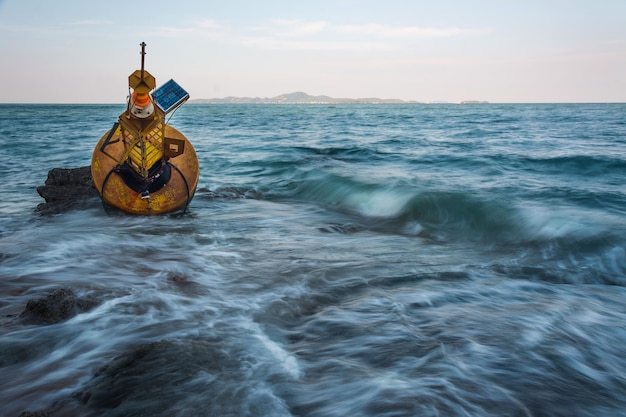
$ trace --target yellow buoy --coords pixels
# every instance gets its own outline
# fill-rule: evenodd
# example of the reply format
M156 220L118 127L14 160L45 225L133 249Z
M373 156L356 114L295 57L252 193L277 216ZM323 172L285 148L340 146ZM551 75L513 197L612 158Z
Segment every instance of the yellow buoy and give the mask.
M195 150L187 138L180 132L166 123L165 116L175 110L189 98L189 94L172 79L155 91L156 79L144 69L145 43L141 43L141 70L134 71L129 77L129 90L133 90L129 96L126 110L119 116L118 120L109 131L105 133L97 144L92 155L91 172L94 183L101 196L103 203L133 214L160 214L185 209L193 197L199 179L199 166Z

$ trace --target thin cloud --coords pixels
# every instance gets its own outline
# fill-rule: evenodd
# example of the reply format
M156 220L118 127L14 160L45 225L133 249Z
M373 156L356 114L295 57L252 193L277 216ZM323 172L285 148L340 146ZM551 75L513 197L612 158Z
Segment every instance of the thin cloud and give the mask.
M262 26L248 27L244 33L238 33L212 19L202 19L184 27L171 26L155 28L155 36L167 38L179 38L221 40L229 40L238 42L247 47L271 50L304 50L337 51L396 50L402 47L402 43L421 39L448 38L484 34L489 32L483 29L469 29L453 27L442 28L411 26L396 26L374 23L355 25L339 25L324 21L309 21L297 19L274 19Z
M483 29L465 29L453 27L443 28L424 27L414 26L392 26L373 23L360 25L342 25L335 28L337 32L349 34L365 35L383 38L398 38L415 39L438 38L446 38L464 35L473 35L486 33L487 31Z
M338 41L324 40L297 40L274 37L245 37L241 39L243 45L259 49L278 50L319 51L344 51L348 50L353 51L390 50L396 49L394 45L385 42L365 41L348 41L342 40Z
M203 19L198 21L197 21L194 26L200 29L211 30L222 30L223 26L216 21L212 19Z
M70 23L74 25L87 26L94 26L105 25L109 25L113 24L113 22L109 20L88 19L84 19L86 20L81 20Z
M366 50L370 49L383 50L399 49L398 40L408 41L422 39L445 38L485 34L490 31L483 29L468 29L453 27L442 28L411 26L393 26L375 23L356 25L334 25L325 21L305 21L293 19L291 20L273 20L266 26L250 28L251 31L259 34L259 36L249 36L241 38L244 45L260 48L286 50L294 49L303 50Z
M221 39L228 36L228 31L224 27L214 20L210 19L197 20L193 25L182 27L165 26L157 28L154 35L165 38L207 38L213 40Z
M272 30L280 36L291 37L298 37L314 35L321 33L331 25L324 21L319 21L307 22L295 19L284 20L275 20L271 22L273 26Z

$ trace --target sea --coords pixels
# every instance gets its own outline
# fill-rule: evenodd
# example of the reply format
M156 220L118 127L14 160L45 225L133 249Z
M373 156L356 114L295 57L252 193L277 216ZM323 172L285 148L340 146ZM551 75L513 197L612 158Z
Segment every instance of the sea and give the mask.
M167 121L187 136L197 151L201 171L197 193L184 213L140 217L105 209L97 197L91 203L49 216L35 211L43 200L36 191L53 167L74 168L89 165L94 146L124 110L124 105L0 105L0 416L307 416L316 417L381 416L626 416L626 104L460 104L206 105L187 103ZM57 291L70 291L75 297L71 315L51 323L23 320L28 303L49 299Z

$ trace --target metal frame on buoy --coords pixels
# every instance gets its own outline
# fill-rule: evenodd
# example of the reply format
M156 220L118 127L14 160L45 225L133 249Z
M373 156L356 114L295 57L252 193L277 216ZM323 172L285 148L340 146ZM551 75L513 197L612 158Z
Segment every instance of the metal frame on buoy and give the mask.
M199 176L199 166L195 149L185 136L166 122L166 115L173 112L189 99L189 94L172 79L157 89L155 78L144 68L146 43L141 42L141 69L133 72L128 78L129 93L127 101L127 107L109 131L104 134L94 149L91 167L92 177L104 204L134 214L159 214L187 208L195 192Z

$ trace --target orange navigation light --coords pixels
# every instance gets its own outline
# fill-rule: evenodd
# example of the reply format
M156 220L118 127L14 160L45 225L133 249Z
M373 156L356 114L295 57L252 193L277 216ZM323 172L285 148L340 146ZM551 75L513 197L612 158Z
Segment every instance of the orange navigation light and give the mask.
M135 105L143 107L147 106L150 102L150 98L149 94L146 93L138 94L136 90L132 95L132 99Z

